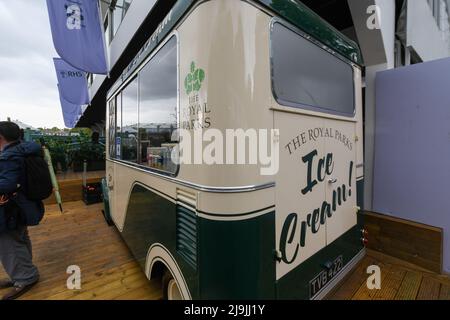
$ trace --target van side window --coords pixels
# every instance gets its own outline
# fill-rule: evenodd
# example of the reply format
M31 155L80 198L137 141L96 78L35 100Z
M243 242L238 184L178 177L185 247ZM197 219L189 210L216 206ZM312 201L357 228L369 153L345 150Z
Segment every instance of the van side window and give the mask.
M353 117L355 108L354 103L354 80L352 66L342 60L278 22L275 22L272 29L272 84L275 97L279 104L287 106Z
M121 155L120 159L136 163L138 162L138 81L135 77L122 92L122 128L120 136L121 140Z
M139 118L140 164L156 169L171 173L175 173L177 169L177 165L171 161L171 157L172 149L177 146L177 141L172 141L172 134L177 128L178 121L177 100L178 95L177 56L177 40L173 36L144 67L139 74Z
M178 141L172 141L172 134L178 127L178 76L177 43L176 37L172 37L140 70L137 74L110 102L110 119L109 128L116 128L109 132L110 157L172 174L177 173L178 165L171 160L172 150L177 146Z
M122 155L121 149L122 149L121 145L122 127L122 94L120 93L115 97L116 103L116 132L115 137L116 141L114 141L115 145L115 153L114 158L121 159L121 153Z
M109 132L109 140L108 138L109 144L109 156L111 159L115 158L116 154L116 148L115 150L116 145L115 140L116 142L116 133L115 135L116 129L116 98L113 98L109 103L109 128L108 126Z

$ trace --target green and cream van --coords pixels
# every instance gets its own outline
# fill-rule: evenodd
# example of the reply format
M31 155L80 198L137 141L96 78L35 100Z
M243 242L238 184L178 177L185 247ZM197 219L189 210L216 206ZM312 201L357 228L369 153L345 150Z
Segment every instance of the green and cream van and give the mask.
M179 0L109 92L107 104L107 178L112 219L149 279L160 278L165 296L170 299L321 299L345 276L364 254L364 233L358 219L363 187L363 150L361 68L362 58L358 47L297 0ZM252 152L265 146L252 143L252 130L267 132L267 147L273 154L272 173L267 174L268 161L239 161L235 164L218 159L223 150L217 147L208 149L208 143L214 143L210 133L227 135L229 130L242 133L249 139L244 146L244 158L252 158ZM202 149L213 154L215 161L206 163L196 158L190 163L175 161L173 154L180 153L180 136L174 133L178 128L204 138ZM237 152L243 144L230 148Z

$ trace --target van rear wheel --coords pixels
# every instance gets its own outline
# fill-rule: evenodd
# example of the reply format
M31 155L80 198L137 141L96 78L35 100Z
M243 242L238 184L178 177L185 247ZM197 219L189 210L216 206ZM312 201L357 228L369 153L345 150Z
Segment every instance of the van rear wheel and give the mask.
M166 270L163 276L162 281L163 296L165 300L183 300L182 297L180 290L175 280L169 270Z

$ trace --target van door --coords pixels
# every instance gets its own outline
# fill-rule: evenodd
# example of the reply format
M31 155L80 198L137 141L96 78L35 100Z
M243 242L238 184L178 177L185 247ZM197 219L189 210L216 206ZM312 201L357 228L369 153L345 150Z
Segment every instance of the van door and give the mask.
M325 164L322 159L326 154L326 145L324 139L314 138L314 132L318 133L318 128L323 128L324 124L323 118L285 112L275 112L275 128L279 128L280 138L280 162L279 171L276 178L276 224L277 248L279 248L281 261L277 265L277 279L279 279L326 246L326 225L320 223L320 208L325 199L326 185L324 181ZM323 168L318 181L318 165Z
M356 205L356 151L355 144L356 122L349 118L349 120L334 119L330 116L325 117L311 116L306 114L274 111L275 127L279 128L280 150L280 165L276 180L275 200L276 208L276 237L279 261L276 268L276 275L278 280L277 293L279 298L312 298L334 278L348 260L347 240L328 246L357 224ZM323 272L330 263L333 271L324 281Z
M275 20L272 26L271 62L274 120L274 128L280 130L280 169L276 179L276 226L278 246L277 283L278 297L287 299L300 298L314 298L326 287L352 256L353 251L346 254L347 239L331 244L353 226L357 221L355 212L356 196L355 164L356 160L355 136L356 130L355 102L356 92L354 66L344 58L320 45L291 26Z

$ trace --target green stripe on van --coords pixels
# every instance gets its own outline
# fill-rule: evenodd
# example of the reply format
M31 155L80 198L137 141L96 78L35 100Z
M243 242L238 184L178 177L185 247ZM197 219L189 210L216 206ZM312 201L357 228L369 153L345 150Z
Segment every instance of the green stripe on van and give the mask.
M351 61L359 65L363 65L363 58L358 44L348 38L332 26L300 1L282 0L254 0L261 3L272 10L276 15L286 20L331 49L336 51Z

